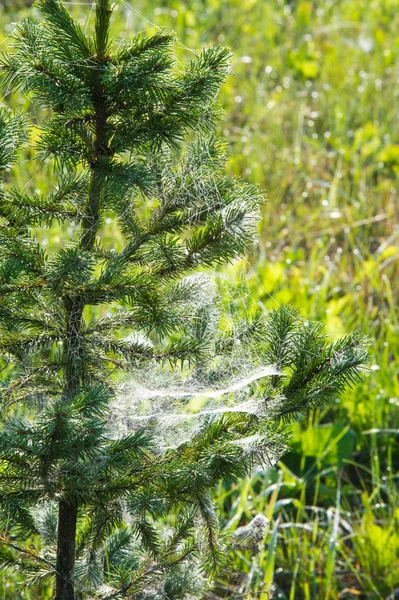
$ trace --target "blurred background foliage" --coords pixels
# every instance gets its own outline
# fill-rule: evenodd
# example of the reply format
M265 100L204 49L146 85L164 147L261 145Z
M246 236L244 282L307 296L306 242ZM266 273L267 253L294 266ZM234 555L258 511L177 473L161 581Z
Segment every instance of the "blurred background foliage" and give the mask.
M255 302L269 309L280 303L294 303L306 318L324 320L326 331L333 339L356 328L370 337L370 365L363 382L324 412L317 411L295 424L289 452L275 469L255 473L253 478L232 486L221 485L214 494L223 526L233 531L261 511L272 520L271 532L259 555L235 551L231 575L217 585L208 598L279 598L290 600L382 599L399 597L399 309L399 210L398 206L399 154L399 0L135 0L131 2L119 1L114 25L116 37L123 38L139 32L152 33L160 26L177 32L176 54L180 62L190 60L190 50L213 44L229 45L233 52L232 76L224 87L221 100L226 115L220 131L230 144L229 171L261 185L267 192L259 243L248 258L217 274L230 311L250 311ZM53 166L37 164L29 150L10 180L27 191L47 191L54 182ZM29 0L0 0L0 50L6 51L14 22L21 16L34 13ZM0 598L51 598L51 591L41 587L31 593L23 590L9 573L0 574ZM28 112L34 123L46 117L26 101L5 91L3 102ZM55 229L38 232L44 246L55 250L69 232ZM92 2L90 0L67 3L86 28ZM116 246L121 243L115 223L108 219L102 235Z

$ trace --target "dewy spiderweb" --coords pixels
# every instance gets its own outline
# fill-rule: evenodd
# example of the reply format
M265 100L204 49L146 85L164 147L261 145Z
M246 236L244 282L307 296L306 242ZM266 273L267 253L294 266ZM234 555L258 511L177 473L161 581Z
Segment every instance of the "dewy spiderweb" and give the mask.
M111 409L110 435L117 438L141 428L151 431L160 451L175 448L187 442L199 433L205 422L223 414L240 413L272 418L279 403L279 398L270 399L265 403L264 384L270 377L283 375L275 365L264 364L255 344L242 343L240 327L234 328L233 304L229 304L227 309L218 308L216 285L210 276L194 275L189 277L201 280L202 293L196 295L195 313L205 319L201 325L214 330L208 334L213 335L215 351L211 361L211 366L190 368L180 370L154 364L133 372L119 387ZM231 338L229 342L231 349L228 355L217 352L220 323L229 321ZM239 440L240 445L249 449L261 441L261 437L250 436ZM244 303L246 298L240 298Z

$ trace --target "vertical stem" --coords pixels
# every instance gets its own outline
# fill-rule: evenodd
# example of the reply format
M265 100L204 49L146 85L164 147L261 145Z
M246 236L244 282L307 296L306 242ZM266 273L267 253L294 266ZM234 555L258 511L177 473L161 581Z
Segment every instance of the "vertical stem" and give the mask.
M75 562L75 544L78 510L78 499L60 499L58 509L58 527L56 573L56 600L75 600L74 572ZM66 332L64 344L64 360L65 364L64 385L64 398L66 402L80 386L82 377L81 352L81 333L83 305L79 300L69 300L65 302L66 318Z
M59 503L57 554L56 596L54 600L75 600L74 580L75 546L78 507L77 502L70 503L62 499Z
M96 233L100 219L100 205L104 181L104 166L100 160L108 154L106 136L107 112L105 98L105 92L101 80L102 65L107 62L107 49L111 11L110 6L110 0L97 0L95 33L96 39L96 53L95 60L97 64L97 70L94 84L93 97L96 118L95 133L89 188L89 196L85 216L82 221L82 235L80 245L85 251L93 248Z
M95 31L96 41L97 59L101 62L104 60L107 49L110 24L110 18L113 10L110 7L110 0L97 0L96 7L96 18Z
M76 389L80 387L82 377L81 336L82 324L83 304L78 300L68 300L65 302L66 320L66 330L64 350L65 373L64 378L64 394L67 399Z
M93 88L93 101L95 112L95 134L90 167L90 179L87 204L82 224L80 244L81 249L89 252L93 249L96 234L100 221L101 199L105 180L102 159L108 155L106 135L107 115L105 92L101 80L101 70L107 59L107 48L111 13L110 0L97 0L95 34L97 52L93 60L97 63L97 70ZM75 545L78 511L78 498L68 498L59 501L56 579L56 600L75 600L74 577L75 555ZM85 379L81 341L84 300L76 296L72 299L68 299L65 304L66 316L65 359L65 369L64 392L67 399L82 385Z

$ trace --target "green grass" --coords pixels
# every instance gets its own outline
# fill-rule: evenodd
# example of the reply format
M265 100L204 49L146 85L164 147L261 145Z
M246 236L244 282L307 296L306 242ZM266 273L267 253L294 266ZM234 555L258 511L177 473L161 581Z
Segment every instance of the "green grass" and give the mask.
M399 584L399 494L398 490L399 382L399 212L398 205L399 153L399 121L397 115L399 92L399 0L298 0L285 3L278 0L239 0L135 1L131 7L121 0L115 27L121 37L156 26L174 29L182 45L176 46L179 60L189 60L191 49L218 42L230 46L234 54L233 71L221 98L227 116L221 131L231 144L229 170L263 186L267 193L259 244L252 249L250 258L228 269L228 278L240 277L252 294L240 301L240 292L230 291L230 310L246 310L251 302L260 302L267 310L279 303L294 303L306 318L324 320L326 332L334 338L358 328L370 337L370 366L363 383L350 390L328 410L315 413L293 425L291 449L276 469L257 472L252 479L231 487L223 485L214 493L224 527L234 529L261 511L272 518L271 533L257 558L237 551L232 568L235 574L214 589L219 598L281 598L292 600L385 599ZM0 582L0 598L20 598L11 579ZM19 182L28 183L39 166L28 161L18 173ZM4 36L15 15L11 10L2 16ZM53 178L47 166L41 175L44 189ZM71 6L85 23L87 7ZM58 246L56 230L49 237L48 246ZM114 237L114 224L110 222L104 235ZM15 105L21 102L15 97L8 99Z

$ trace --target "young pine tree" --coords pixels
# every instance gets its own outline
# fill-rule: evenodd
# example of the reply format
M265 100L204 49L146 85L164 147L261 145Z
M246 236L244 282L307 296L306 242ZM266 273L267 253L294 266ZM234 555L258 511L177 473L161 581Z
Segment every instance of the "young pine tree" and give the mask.
M229 52L215 46L201 52L186 68L177 67L170 52L174 36L163 32L114 45L110 41L111 0L96 0L94 34L86 35L60 0L39 0L42 22L26 19L16 26L14 52L3 58L1 69L5 89L18 89L47 111L34 149L39 160L53 159L59 181L50 195L27 194L4 182L0 190L0 351L2 360L0 454L0 559L4 569L12 566L22 571L25 584L43 579L54 580L55 598L187 598L191 592L186 564L199 564L200 571L210 576L225 563L225 552L209 491L221 479L232 480L248 475L253 465L281 455L284 444L284 421L330 399L355 380L366 355L356 335L329 346L317 325L303 323L295 310L283 307L265 317L255 312L248 322L220 323L211 295L206 303L208 280L200 271L240 256L253 239L261 196L259 189L223 174L223 144L213 135L218 114L216 96L228 70ZM257 400L257 410L208 411L193 434L171 447L160 446L156 429L141 421L124 433L115 434L113 411L118 371L148 372L158 364L169 372L181 368L207 383L221 380L222 364L238 364L237 355L255 366L273 365L261 386L248 388ZM24 116L0 109L0 173L8 172L20 146L28 139ZM107 216L117 219L124 248L116 251L101 239L102 227ZM57 226L63 237L59 251L45 251L39 241L40 230Z

